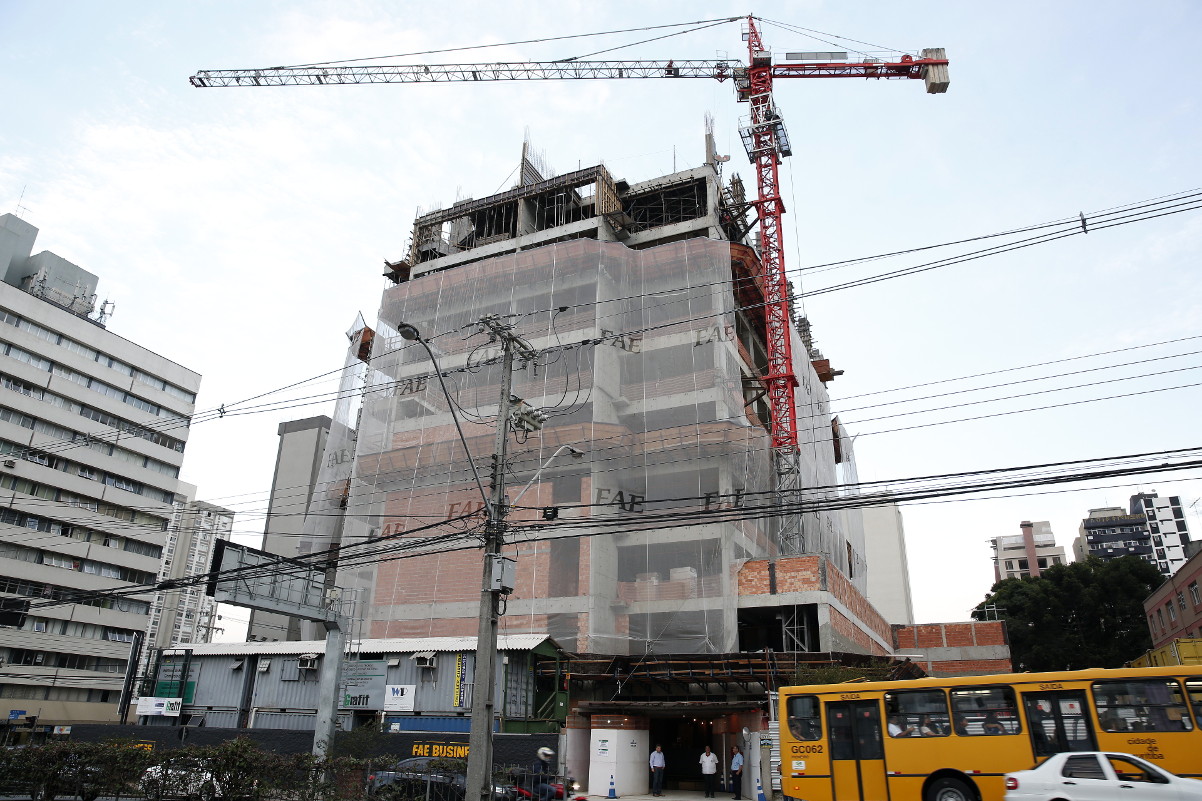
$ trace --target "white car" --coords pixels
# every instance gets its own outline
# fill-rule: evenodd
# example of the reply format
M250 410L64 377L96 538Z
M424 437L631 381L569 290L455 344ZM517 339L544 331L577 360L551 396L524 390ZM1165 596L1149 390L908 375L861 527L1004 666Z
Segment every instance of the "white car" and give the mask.
M1067 752L1053 755L1040 765L1029 770L1007 773L1005 777L1006 801L1108 801L1126 799L1137 801L1160 799L1167 801L1202 801L1202 781L1177 776L1129 754L1106 752Z
M184 758L165 765L152 766L143 773L139 783L143 795L151 801L163 801L163 799L186 799L198 801L211 801L221 795L221 789L216 779L202 761Z

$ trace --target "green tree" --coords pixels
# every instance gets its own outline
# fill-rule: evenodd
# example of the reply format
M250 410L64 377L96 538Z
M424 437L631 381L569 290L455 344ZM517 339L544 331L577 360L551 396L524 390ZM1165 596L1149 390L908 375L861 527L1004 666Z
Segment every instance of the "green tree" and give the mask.
M1006 621L1012 661L1016 669L1032 671L1118 667L1147 650L1151 644L1142 603L1164 580L1155 566L1135 556L1105 561L1090 556L1087 560L1045 569L1038 578L1013 578L998 582L972 617L986 620L985 606L995 606L999 617Z

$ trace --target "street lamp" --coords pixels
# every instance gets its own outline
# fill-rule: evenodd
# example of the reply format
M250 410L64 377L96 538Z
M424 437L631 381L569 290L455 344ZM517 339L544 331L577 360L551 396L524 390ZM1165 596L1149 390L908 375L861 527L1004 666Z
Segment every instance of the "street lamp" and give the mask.
M583 451L571 445L562 445L542 464L529 481L512 501L508 502L510 506L516 506L517 503L531 487L541 474L551 463L555 458L566 451L571 454L573 458L580 459L585 455Z

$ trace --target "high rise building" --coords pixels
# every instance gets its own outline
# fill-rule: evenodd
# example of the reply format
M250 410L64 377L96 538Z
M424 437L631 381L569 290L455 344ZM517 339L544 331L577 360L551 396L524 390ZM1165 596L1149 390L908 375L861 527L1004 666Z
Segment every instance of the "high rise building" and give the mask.
M825 384L839 374L813 346L808 325L799 319L790 332L797 386L800 473L810 490L803 508L779 509L765 395L766 351L758 255L744 240L754 221L737 178L725 183L714 158L703 166L633 185L614 180L602 165L547 179L538 165L523 160L520 185L499 195L463 202L417 218L408 257L390 265L394 286L385 291L368 363L350 364L360 383L333 418L354 436L330 439L298 554L341 546L337 586L360 597L365 637L474 636L478 626L480 555L473 542L483 500L467 461L470 455L487 483L503 379L497 344L483 331L482 318L508 325L540 356L519 360L507 408L543 411L546 420L513 434L505 467L511 505L506 554L516 559L516 582L501 623L504 632L546 634L571 651L605 654L720 653L764 649L892 653L890 626L867 602L867 558L861 516L841 496L855 493L852 439L830 412ZM413 325L430 341L467 439L467 454L425 349L399 336L400 324ZM427 543L425 531L452 520L462 533ZM797 525L794 543L782 539L782 523Z
M279 441L262 547L267 552L291 557L298 554L298 545L304 530L305 515L311 503L332 422L328 415L280 423L277 432ZM301 620L277 613L253 610L247 630L247 641L299 640Z
M193 500L196 488L181 481L181 489L185 494L177 498L172 520L169 526L158 577L160 582L200 575L209 571L216 541L230 539L235 515L233 511L202 501ZM147 637L148 649L172 647L180 643L211 641L215 624L216 602L206 594L204 586L190 586L156 592Z
M1122 507L1107 507L1088 510L1088 517L1081 521L1078 536L1074 542L1074 552L1076 559L1080 561L1092 556L1105 560L1127 556L1136 556L1152 563L1156 562L1146 516L1142 513L1132 514Z
M1137 556L1156 566L1164 576L1171 576L1184 564L1189 555L1186 548L1190 543L1188 527L1179 497L1160 498L1156 492L1131 495L1129 510L1117 507L1090 510L1087 518L1082 521L1078 537L1074 543L1074 551L1078 560L1091 556L1108 559L1129 555Z
M95 317L97 277L49 251L31 255L38 231L23 219L7 214L0 217L0 437L0 595L28 600L32 605L22 626L0 628L0 699L47 724L113 720L135 633L147 631L162 556L180 488L178 477L200 375L105 329L103 312ZM106 593L132 585L146 585L148 592L112 595Z
M1020 525L1021 534L992 538L991 543L995 576L995 582L1010 578L1038 577L1043 569L1066 562L1065 549L1056 543L1049 521L1023 521Z
M914 623L914 617L908 568L904 526L900 506L894 503L868 507L862 510L866 552L869 557L867 576L867 598L891 625L909 625Z
M1131 495L1129 512L1133 515L1141 514L1146 516L1146 526L1151 539L1155 563L1163 574L1173 576L1189 557L1185 548L1190 542L1189 531L1180 497L1176 496L1161 499L1156 492Z

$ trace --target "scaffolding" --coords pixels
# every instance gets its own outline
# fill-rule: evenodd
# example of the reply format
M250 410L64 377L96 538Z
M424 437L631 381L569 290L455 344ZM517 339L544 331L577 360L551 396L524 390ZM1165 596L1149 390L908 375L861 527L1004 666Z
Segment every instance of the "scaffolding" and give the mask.
M738 571L744 561L781 554L767 413L762 397L762 317L741 307L756 301L754 251L741 244L696 237L641 250L585 237L475 261L399 283L384 293L365 385L342 542L344 549L474 513L483 504L466 459L485 469L491 454L500 376L495 344L474 333L484 315L499 315L544 356L515 375L513 394L549 414L541 431L513 443L507 467L512 498L528 487L509 515L511 534L507 554L517 559L517 582L501 624L506 633L546 633L570 650L597 653L724 653L739 650ZM397 550L418 545L425 555L342 564L337 584L367 591L365 630L374 638L473 634L476 623L480 554L475 548L442 549L423 532L401 538ZM837 480L825 390L807 360L795 365L815 412L799 414L801 433L810 446L799 453L804 475L816 487L833 487ZM840 513L812 513L797 522L811 548L841 567L863 543L849 543ZM455 432L448 405L423 350L396 336L400 321L416 326L429 338L465 427L467 453ZM494 198L469 202L418 220L421 231L505 204ZM694 213L687 205L669 208L687 194L685 182L668 182L667 215ZM585 451L582 459L548 459L565 444ZM790 627L790 640L815 645L799 623ZM511 190L515 198L547 193L534 185ZM592 186L604 185L602 168L589 168Z

